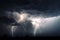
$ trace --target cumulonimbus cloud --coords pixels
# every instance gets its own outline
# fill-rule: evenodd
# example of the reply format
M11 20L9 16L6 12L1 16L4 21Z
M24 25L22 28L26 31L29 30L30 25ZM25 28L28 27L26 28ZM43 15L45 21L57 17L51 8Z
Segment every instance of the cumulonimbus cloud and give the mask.
M60 18L60 16L52 17L46 17L46 18L42 16L43 17L36 15L32 15L26 12L21 11L20 13L16 12L14 12L12 13L13 17L16 21L18 23L24 23L26 21L30 21L34 29L34 30L33 34L34 32L34 36L39 28L40 30L40 27L44 28L49 26L50 24L50 26L54 24L55 20L58 20L56 19ZM33 11L32 10L32 12L33 12Z

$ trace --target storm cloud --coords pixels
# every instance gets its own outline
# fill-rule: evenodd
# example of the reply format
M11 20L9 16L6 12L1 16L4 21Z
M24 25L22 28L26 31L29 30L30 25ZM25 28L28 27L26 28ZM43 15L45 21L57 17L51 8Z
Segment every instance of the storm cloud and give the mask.
M60 35L60 32L59 31L60 31L60 0L21 0L21 1L17 1L18 0L0 1L0 3L1 5L0 5L0 33L1 35L0 36L3 36L3 35L9 35L12 36L11 30L13 30L14 26L17 27L15 32L13 34L17 36L19 35L20 36L28 34L27 35L30 35L31 34L31 35L34 35L34 30L35 30L35 28L33 28L33 26L36 27L36 25L40 25L38 26L39 28L38 27L35 35L42 35L43 37L44 35L47 36L47 34L50 36L50 35L53 36L53 33L54 35L58 35L59 36ZM23 17L22 18L20 18L21 17L20 15L23 15ZM29 29L27 31L24 28ZM37 23L34 22L37 21ZM42 23L39 22L41 21ZM27 14L25 15L25 14ZM21 20L19 21L19 20ZM22 21L22 20L24 20ZM20 28L22 28L20 29ZM20 16L20 17L19 16ZM34 23L35 23L35 24ZM13 27L12 27L13 26ZM30 27L30 28L29 28ZM12 28L12 29L11 28ZM32 30L33 30L33 31ZM25 34L24 34L25 33ZM29 33L30 33L30 34Z

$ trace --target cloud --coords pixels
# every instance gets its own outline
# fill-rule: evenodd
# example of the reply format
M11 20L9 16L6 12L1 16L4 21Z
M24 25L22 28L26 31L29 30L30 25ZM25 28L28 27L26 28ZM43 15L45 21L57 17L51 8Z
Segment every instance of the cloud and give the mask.
M35 12L31 10L24 10L20 12L12 12L12 15L13 15L12 18L16 20L17 23L19 24L25 23L26 21L30 21L31 24L32 24L32 26L34 29L33 29L34 30L33 33L34 35L36 35L36 33L40 34L41 33L47 32L48 33L47 31L50 31L51 29L53 30L53 27L54 27L55 23L57 22L57 20L59 20L60 19L60 16L49 17L45 15L40 14L38 15L38 14L35 14L35 15L31 14L30 13L39 13L35 11ZM29 13L29 12L31 12ZM47 30L45 31L45 30ZM28 24L27 24L28 25ZM32 30L31 30L32 31Z

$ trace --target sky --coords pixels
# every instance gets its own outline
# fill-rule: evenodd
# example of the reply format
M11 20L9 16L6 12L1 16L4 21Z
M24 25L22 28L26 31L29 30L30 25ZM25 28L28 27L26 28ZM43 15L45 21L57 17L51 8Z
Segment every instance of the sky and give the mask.
M0 10L0 36L8 35L9 36L19 36L17 35L22 36L28 35L31 36L29 35L40 36L38 35L43 36L51 36L49 35L53 36L57 36L55 35L60 36L60 0L23 0L19 1L15 0L4 1L2 0L0 3L1 4L0 7L1 5ZM36 33L34 35L34 30L36 29ZM37 21L37 23L33 23L36 21ZM37 26L38 24L40 26ZM39 23L42 22L44 23ZM37 30L36 28L37 27ZM16 31L13 31L14 30Z

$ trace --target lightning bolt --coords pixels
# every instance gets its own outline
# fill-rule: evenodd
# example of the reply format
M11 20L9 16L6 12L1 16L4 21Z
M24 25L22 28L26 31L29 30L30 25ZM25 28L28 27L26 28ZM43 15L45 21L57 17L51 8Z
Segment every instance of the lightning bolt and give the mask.
M13 35L16 29L16 26L12 26L11 29L12 37L15 36Z

